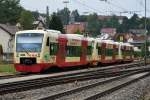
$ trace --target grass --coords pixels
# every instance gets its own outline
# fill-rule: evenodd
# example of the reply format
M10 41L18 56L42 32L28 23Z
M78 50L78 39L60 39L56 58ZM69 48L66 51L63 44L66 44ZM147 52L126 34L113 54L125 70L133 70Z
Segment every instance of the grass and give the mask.
M14 67L13 64L0 64L0 73L6 73L15 74L17 72Z

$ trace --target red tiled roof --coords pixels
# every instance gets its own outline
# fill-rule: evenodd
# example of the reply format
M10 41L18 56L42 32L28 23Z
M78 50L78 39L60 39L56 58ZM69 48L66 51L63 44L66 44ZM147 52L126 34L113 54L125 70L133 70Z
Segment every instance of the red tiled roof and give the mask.
M116 28L102 28L101 31L101 33L116 33Z
M73 34L79 30L80 32L84 32L85 30L86 23L82 22L78 22L80 23L75 23L67 25L67 32L65 33L69 33ZM66 26L63 27L66 29Z

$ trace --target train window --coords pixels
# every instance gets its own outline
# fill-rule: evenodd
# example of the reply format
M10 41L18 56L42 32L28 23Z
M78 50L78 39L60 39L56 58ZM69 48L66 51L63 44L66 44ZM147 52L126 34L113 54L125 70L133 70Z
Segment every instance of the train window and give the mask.
M69 57L80 57L81 53L81 47L79 46L67 46L66 49L66 53L67 51L66 55Z
M96 48L98 49L98 55L101 55L102 53L101 47Z
M88 46L87 49L87 55L92 55L92 46Z
M47 39L46 46L49 46L49 36Z
M98 49L98 42L96 45L96 49Z
M50 43L50 55L56 55L58 51L58 43Z
M114 51L114 55L118 55L118 48L115 48Z
M106 49L106 56L112 56L113 54L113 49Z

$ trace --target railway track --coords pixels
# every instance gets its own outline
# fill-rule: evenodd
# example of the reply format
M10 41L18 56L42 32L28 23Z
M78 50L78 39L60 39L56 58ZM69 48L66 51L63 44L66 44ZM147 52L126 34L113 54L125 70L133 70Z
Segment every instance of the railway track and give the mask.
M13 75L8 75L0 76L0 80L5 79L15 78L19 77L30 76L35 74L22 73L18 73Z
M111 66L107 66L107 67L99 67L99 68L98 67L95 67L96 70L97 70L97 68L99 69L100 68L101 70L114 69L114 67L116 68L122 69L123 68L137 67L137 66L141 66L144 65L144 62L142 60L141 63L137 63L138 62L130 63L130 64L113 65L112 67ZM0 76L0 81L1 79L10 79L10 78L25 77L25 76L32 76L32 75L37 75L37 74L32 74L30 73L29 75L28 73L18 73L14 75L5 75L5 76ZM113 66L115 66L113 67ZM94 68L93 69L94 69ZM56 73L57 73L57 72Z
M143 71L141 76L139 73L142 73L138 71L135 72L131 72L127 74L115 77L116 78L109 79L104 81L100 81L96 83L91 84L79 87L78 87L74 89L69 90L61 92L48 96L39 98L38 100L58 100L56 99L61 100L95 100L105 95L107 95L111 93L128 85L137 81L150 75L150 73L148 72L144 72L143 74ZM94 92L92 92L91 88L94 88ZM139 75L140 76L136 76L135 78L135 75ZM117 83L115 82L119 82L120 80L120 83ZM134 77L134 78L131 79L131 77ZM98 90L95 88L99 88ZM114 83L115 85L111 84ZM103 86L106 85L105 87ZM94 93L95 92L97 93Z
M12 82L13 83L0 84L0 95L11 93L24 91L27 90L44 87L57 85L59 84L63 84L75 81L81 81L91 79L93 79L107 77L126 74L126 73L138 71L139 72L149 71L150 70L150 66L149 68L147 67L140 67L135 69L133 68L127 69L123 69L119 71L113 71L109 69L105 70L97 70L86 72L75 73L64 75L56 76L52 77L48 77L36 79L24 81Z

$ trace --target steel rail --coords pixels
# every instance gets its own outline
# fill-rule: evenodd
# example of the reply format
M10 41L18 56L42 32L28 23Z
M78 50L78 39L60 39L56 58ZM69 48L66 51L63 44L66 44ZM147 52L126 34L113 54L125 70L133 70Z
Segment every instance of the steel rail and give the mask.
M144 65L144 62L142 61L141 63L136 63L136 62L130 63L130 64L113 65L115 67L107 66L107 67L96 67L92 69L97 69L97 68L100 68L100 70L114 69L114 67L118 68L117 67L121 69L123 65L123 67L130 68L130 67L137 67L137 65ZM15 74L15 75L5 75L5 76L0 76L0 81L1 79L17 78L17 77L31 76L31 75L35 75L35 74L28 74L28 73L19 73L19 74ZM84 73L87 73L88 71ZM79 74L78 72L77 74ZM108 67L111 67L111 68ZM89 71L90 72L90 71Z
M144 71L134 71L136 72L131 72L124 75L118 76L114 78L103 81L101 81L88 85L80 87L78 87L74 89L68 90L64 92L58 93L45 97L38 99L39 100L53 100L66 96L71 95L71 94L79 92L85 90L98 86L106 84L111 82L114 81L127 77L133 75L143 72ZM92 96L90 99L87 100L94 100Z
M104 77L113 76L113 75L115 76L120 74L124 74L132 71L134 71L136 70L132 68L131 70L127 69L115 72L110 71L112 70L102 71L104 70L95 71L88 73L84 73L76 74L76 72L74 76L74 74L62 76L54 77L49 78L51 77L37 79L25 81L16 82L4 84L0 84L0 95L9 93L18 92L25 90L27 90L37 88L48 86L56 85L58 84L62 84L75 81L78 80L82 81L83 80L91 79L96 78L100 78ZM144 71L142 70L146 71L144 70L149 70L149 68L141 67L143 68L137 68L136 71L139 70Z
M83 100L95 100L102 97L112 93L113 92L125 87L140 80L141 79L145 78L146 77L150 76L150 73L147 73L147 74L139 77L127 82L121 84L117 86L113 87L110 89L104 91L96 94L88 97Z

